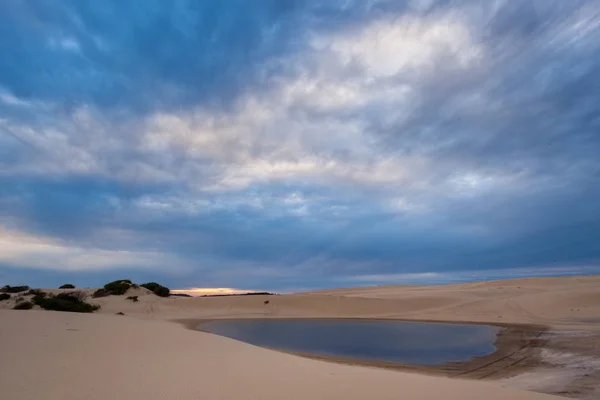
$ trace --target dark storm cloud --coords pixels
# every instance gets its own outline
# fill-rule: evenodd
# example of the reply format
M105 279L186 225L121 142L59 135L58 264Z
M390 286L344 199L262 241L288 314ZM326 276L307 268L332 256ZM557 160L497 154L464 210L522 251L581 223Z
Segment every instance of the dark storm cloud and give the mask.
M3 279L22 282L35 275L55 284L77 274L85 285L122 273L140 280L161 280L176 286L250 286L267 289L324 287L354 282L383 283L389 280L449 280L453 270L465 279L514 274L576 271L590 273L600 262L600 248L595 239L600 233L600 7L593 1L552 2L412 1L230 1L186 2L11 2L0 8L0 117L0 252ZM66 265L44 266L47 253ZM89 250L89 265L79 264Z

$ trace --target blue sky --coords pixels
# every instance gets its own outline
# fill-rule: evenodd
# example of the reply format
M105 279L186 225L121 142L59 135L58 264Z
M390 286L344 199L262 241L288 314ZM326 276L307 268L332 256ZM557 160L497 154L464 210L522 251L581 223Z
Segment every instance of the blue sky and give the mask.
M91 287L112 279L157 280L171 287L224 287L284 291L371 284L436 283L479 279L600 272L600 5L597 1L456 1L438 0L374 1L242 0L196 1L2 1L0 12L0 282L50 287L67 281Z

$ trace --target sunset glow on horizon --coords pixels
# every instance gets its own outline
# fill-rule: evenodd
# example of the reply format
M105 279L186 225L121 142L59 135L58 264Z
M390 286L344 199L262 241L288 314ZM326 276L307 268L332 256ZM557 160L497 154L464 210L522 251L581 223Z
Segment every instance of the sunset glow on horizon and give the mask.
M257 292L254 290L246 290L231 288L189 288L187 289L179 289L171 290L171 293L176 294L187 294L193 296L216 295L224 295L241 294Z

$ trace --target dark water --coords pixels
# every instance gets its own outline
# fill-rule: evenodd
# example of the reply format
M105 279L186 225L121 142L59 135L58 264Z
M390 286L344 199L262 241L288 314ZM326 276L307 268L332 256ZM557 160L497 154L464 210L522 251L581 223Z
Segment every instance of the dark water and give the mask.
M438 365L446 362L467 360L472 357L485 355L495 351L493 344L499 328L491 326L371 320L301 319L297 320L232 320L214 321L203 323L198 327L202 330L259 346L323 355L375 361L384 361L420 365Z

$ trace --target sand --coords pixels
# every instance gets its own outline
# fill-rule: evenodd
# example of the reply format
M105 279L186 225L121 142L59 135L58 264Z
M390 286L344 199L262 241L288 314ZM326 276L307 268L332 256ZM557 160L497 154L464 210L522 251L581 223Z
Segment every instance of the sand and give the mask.
M596 354L589 350L598 349L597 335L600 331L600 276L563 278L544 278L438 286L397 286L336 290L268 297L270 303L266 305L262 296L203 298L159 298L140 288L127 295L139 295L140 302L134 303L119 295L96 300L103 307L99 313L91 315L50 312L36 310L24 311L9 310L10 302L2 302L0 312L0 391L2 398L13 400L46 399L50 400L127 399L436 399L518 399L529 400L558 398L550 395L515 389L522 388L597 400ZM553 336L539 351L551 351L547 358L568 354L575 358L573 372L590 371L587 377L572 374L568 368L552 369L542 362L515 375L492 380L469 380L368 367L347 365L295 356L188 329L176 322L218 318L291 318L324 317L379 318L544 325ZM586 365L582 368L578 349L587 355ZM555 387L550 389L541 382L549 376ZM114 315L123 311L126 316Z

